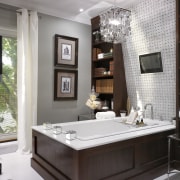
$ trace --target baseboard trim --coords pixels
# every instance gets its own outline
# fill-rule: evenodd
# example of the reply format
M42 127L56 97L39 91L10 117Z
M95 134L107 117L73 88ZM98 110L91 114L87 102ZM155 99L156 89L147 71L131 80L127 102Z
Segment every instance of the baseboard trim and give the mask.
M17 151L18 144L17 141L12 141L10 142L0 143L0 155L5 154L12 153Z

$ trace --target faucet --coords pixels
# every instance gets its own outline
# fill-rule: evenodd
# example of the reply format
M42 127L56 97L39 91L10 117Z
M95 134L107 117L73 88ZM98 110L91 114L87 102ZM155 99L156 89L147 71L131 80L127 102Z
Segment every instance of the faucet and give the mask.
M151 106L151 119L155 118L153 116L153 105L150 103L146 103L148 104L145 104L144 108L146 112L147 106Z

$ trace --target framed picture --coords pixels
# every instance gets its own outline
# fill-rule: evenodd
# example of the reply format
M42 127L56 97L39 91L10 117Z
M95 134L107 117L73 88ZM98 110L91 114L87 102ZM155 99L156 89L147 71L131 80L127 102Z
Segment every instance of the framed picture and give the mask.
M55 37L55 66L70 67L75 67L75 69L78 65L78 38L71 37L59 35L56 34Z
M54 76L54 100L76 100L77 98L77 80L78 72L75 70L69 70L55 69Z

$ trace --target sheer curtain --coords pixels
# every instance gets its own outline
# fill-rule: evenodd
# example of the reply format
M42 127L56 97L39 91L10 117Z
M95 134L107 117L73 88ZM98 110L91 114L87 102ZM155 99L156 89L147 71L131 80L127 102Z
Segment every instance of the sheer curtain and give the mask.
M18 141L18 151L24 153L30 153L32 148L32 133L31 126L37 124L37 95L38 73L38 19L37 12L30 12L26 9L18 10L17 17L17 56L18 60L17 69L17 80L18 102L18 131L17 135Z

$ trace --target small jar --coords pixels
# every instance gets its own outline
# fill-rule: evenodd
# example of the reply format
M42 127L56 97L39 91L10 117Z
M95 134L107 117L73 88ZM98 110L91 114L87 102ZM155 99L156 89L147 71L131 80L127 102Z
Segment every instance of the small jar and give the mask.
M53 126L53 134L57 135L62 133L62 127L60 126Z
M70 130L66 132L66 139L72 141L70 140L74 140L76 137L76 131L72 130Z
M125 117L126 115L126 111L125 110L121 110L120 113L120 114L121 117Z
M52 128L52 124L49 122L44 122L43 125L43 129L48 130Z

